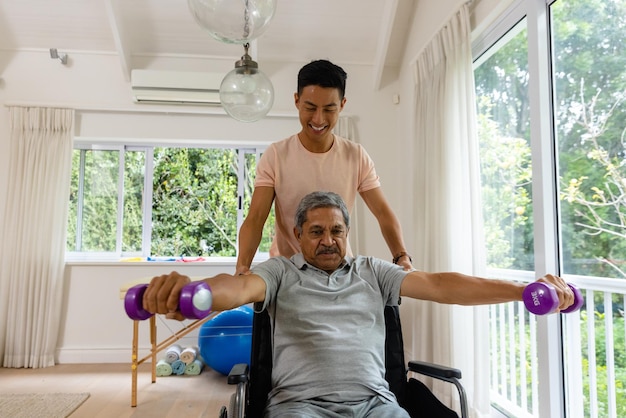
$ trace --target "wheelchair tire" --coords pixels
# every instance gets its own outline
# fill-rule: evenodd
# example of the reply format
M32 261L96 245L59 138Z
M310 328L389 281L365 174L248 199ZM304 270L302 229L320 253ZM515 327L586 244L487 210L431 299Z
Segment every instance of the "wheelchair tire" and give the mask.
M243 418L244 416L244 411L239 409L244 407L237 402L237 397L236 393L231 395L230 402L230 406L228 410L228 413L227 418Z

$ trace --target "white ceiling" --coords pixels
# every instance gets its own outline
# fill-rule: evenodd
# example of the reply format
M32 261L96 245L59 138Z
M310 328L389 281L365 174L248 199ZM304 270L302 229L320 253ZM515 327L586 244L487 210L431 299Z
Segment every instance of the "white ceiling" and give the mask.
M127 78L132 68L133 57L141 55L163 55L239 59L243 52L242 46L225 44L215 40L195 22L189 11L186 0L0 0L0 49L9 51L58 49L63 54L77 51L112 52L120 57L122 70ZM262 66L262 60L305 62L315 59L333 57L334 62L372 65L379 84L386 68L399 66L415 0L277 0L276 13L266 32L257 40L256 51L251 51Z

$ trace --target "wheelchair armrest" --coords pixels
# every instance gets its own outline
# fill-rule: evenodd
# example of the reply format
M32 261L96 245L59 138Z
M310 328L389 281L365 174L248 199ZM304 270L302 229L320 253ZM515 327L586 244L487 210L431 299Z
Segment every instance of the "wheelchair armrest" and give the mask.
M235 384L244 383L248 382L249 376L249 365L245 363L242 363L234 365L229 373L228 378L228 384Z
M458 391L461 410L461 417L466 418L469 416L466 393L460 381L462 375L461 370L432 363L417 361L408 361L408 370L414 372L454 384Z
M442 380L448 381L453 378L460 379L462 375L460 370L453 368L426 362L418 361L409 361L408 365L409 371L410 371L425 375Z

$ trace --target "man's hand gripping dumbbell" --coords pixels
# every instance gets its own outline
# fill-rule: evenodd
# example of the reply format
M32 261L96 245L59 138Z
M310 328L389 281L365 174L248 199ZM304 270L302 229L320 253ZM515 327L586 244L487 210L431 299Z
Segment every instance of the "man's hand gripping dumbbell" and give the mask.
M559 299L556 288L551 284L547 282L535 281L526 286L523 293L523 302L528 311L536 315L541 315L550 314L558 311L561 313L569 313L579 310L582 306L584 301L581 293L578 288L571 284L567 284L574 296L574 302L567 308L559 310Z
M174 319L201 319L207 316L211 312L212 300L212 296L211 291L207 283L203 281L196 281L188 283L172 282L167 282L163 281L163 286L158 291L171 292L175 286L180 287L180 294L174 308L169 308L166 317ZM127 315L134 320L144 320L149 318L154 314L144 308L144 297L145 293L148 288L148 284L140 284L129 289L125 296L124 305Z

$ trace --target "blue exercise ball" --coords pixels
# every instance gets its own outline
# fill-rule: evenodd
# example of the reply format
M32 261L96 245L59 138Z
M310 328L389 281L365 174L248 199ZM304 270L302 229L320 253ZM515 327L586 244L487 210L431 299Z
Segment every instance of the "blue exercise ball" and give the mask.
M220 312L201 326L198 341L198 345L203 361L211 368L226 376L235 364L242 363L250 364L252 329L253 309L248 306L243 306L231 310Z

